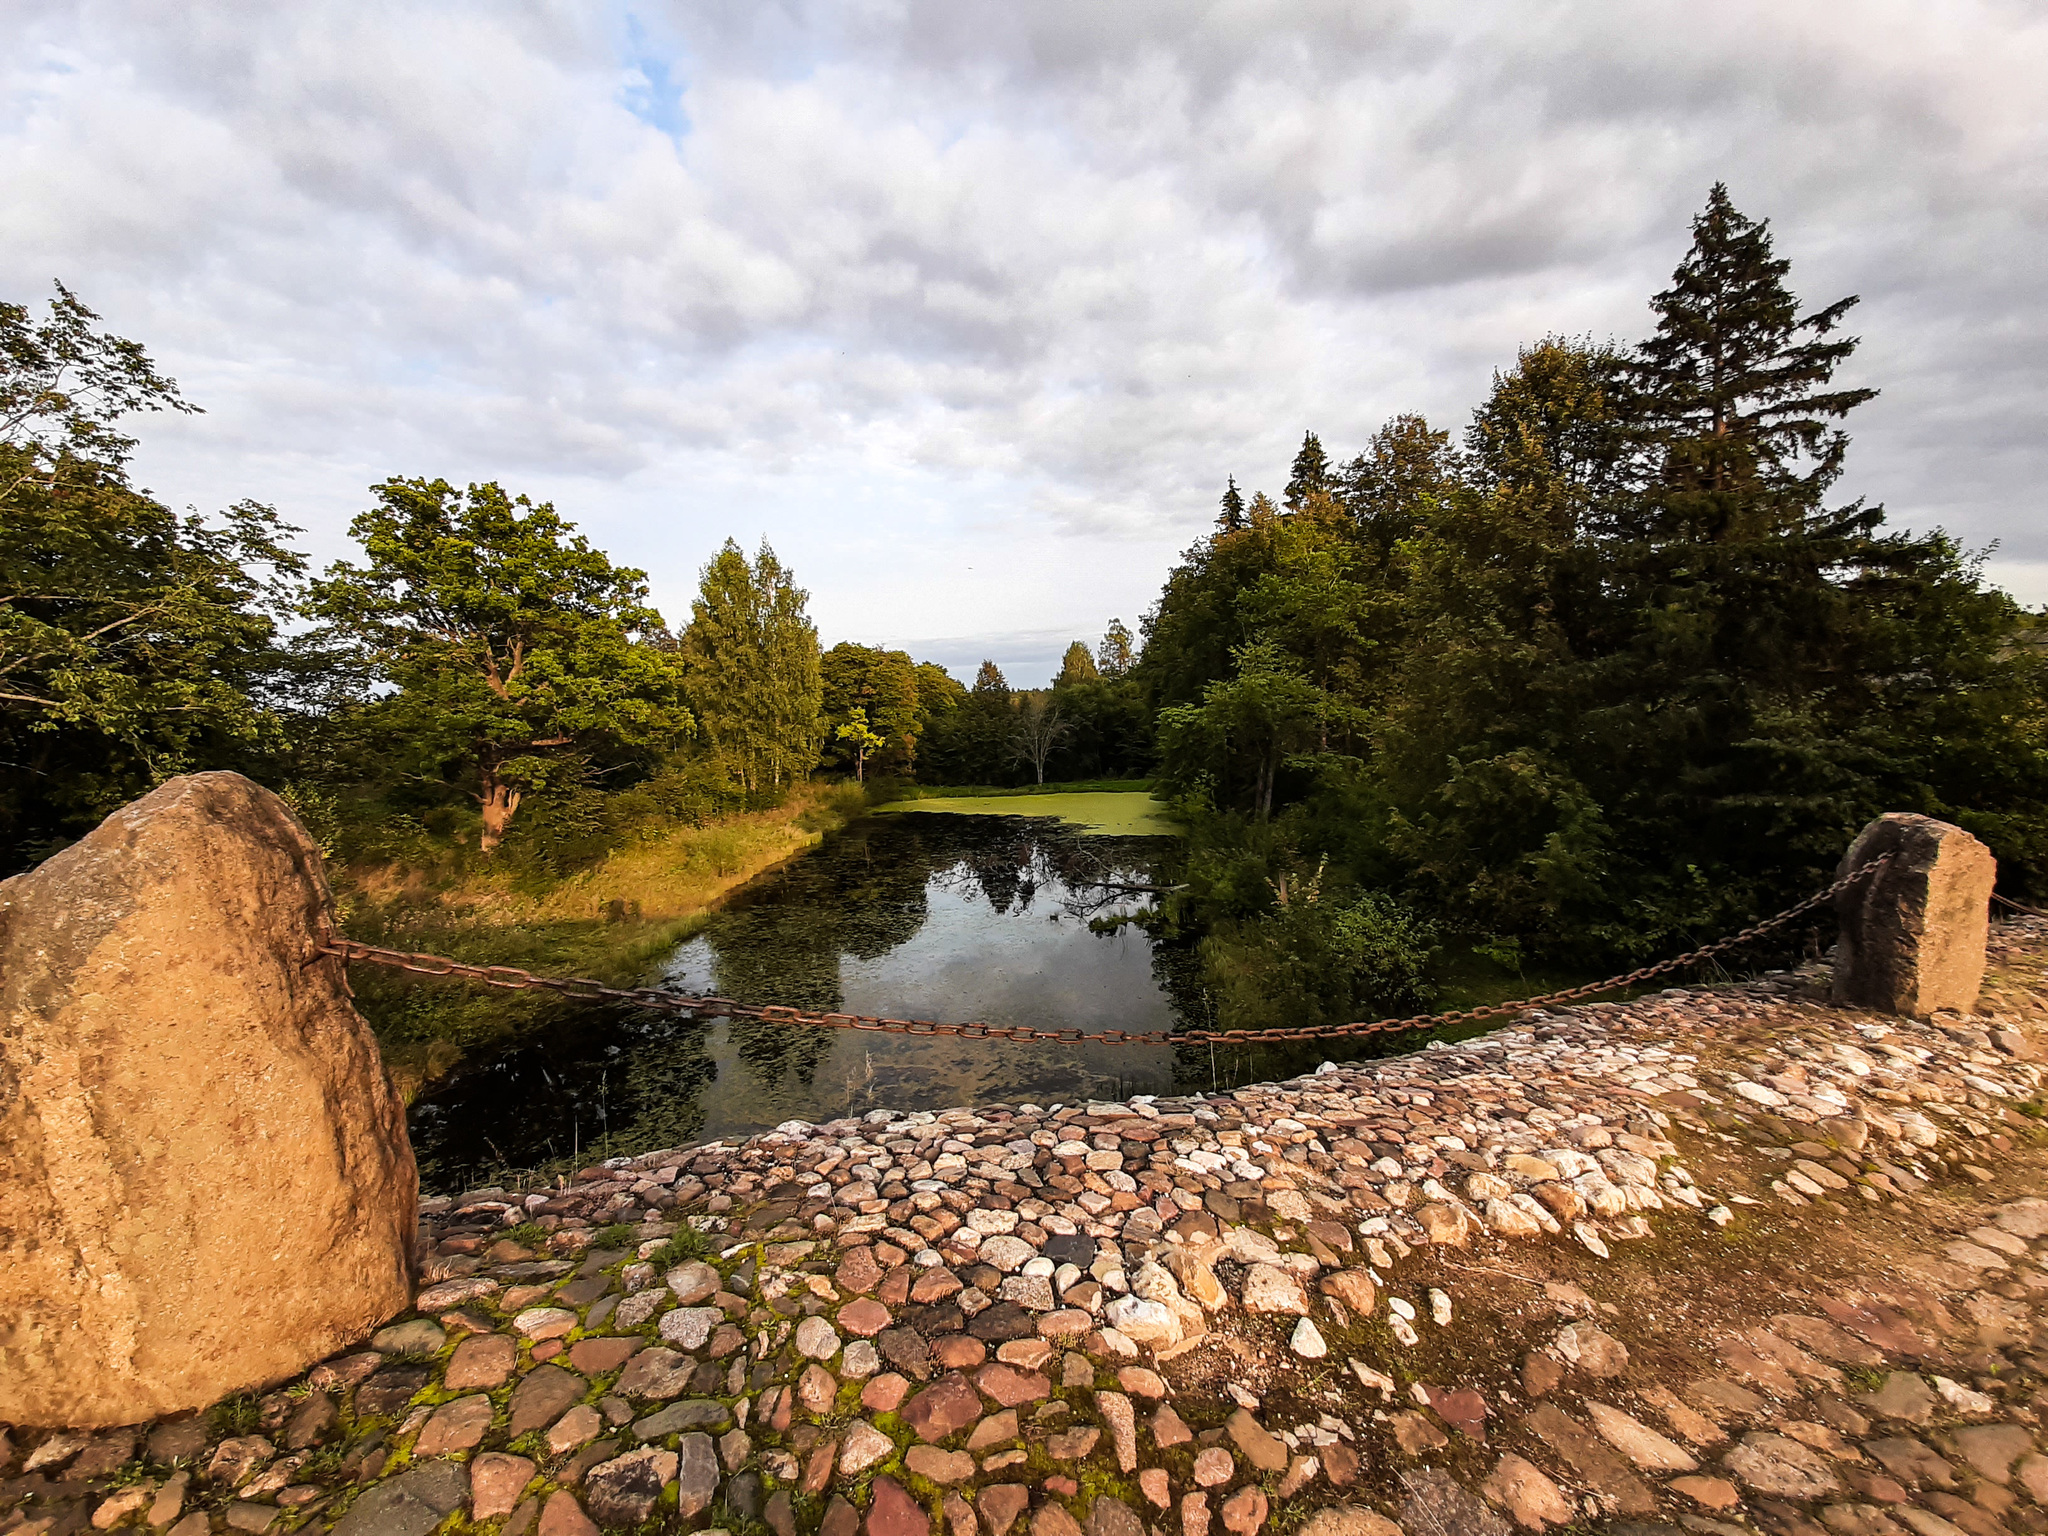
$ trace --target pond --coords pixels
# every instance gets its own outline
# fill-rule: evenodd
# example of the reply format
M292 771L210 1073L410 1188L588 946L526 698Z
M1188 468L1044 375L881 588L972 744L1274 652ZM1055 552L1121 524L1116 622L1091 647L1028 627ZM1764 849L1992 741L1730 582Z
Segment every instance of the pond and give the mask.
M1090 922L1136 911L1156 898L1118 888L1169 884L1179 846L1172 838L1088 835L1057 819L921 812L863 818L744 888L665 964L665 980L683 992L870 1015L1080 1029L1173 1030L1210 1022L1193 949L1155 942L1136 924L1099 932ZM511 1170L584 1162L767 1129L786 1119L820 1121L879 1108L914 1110L993 1102L1049 1103L1220 1088L1310 1069L1331 1050L1309 1046L1217 1051L1206 1045L1153 1046L977 1041L591 1007L444 1087L412 1109L412 1140L427 1187L447 1190Z

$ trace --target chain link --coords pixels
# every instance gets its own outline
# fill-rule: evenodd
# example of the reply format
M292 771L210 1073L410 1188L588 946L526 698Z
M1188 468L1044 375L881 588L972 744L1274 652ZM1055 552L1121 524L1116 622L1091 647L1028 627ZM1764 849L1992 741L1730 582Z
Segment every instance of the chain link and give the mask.
M322 946L319 953L436 978L458 978L513 990L544 990L577 1000L614 1003L689 1014L857 1030L1018 1042L1160 1045L1191 1043L1245 1044L1355 1037L1440 1029L1581 999L1624 988L1683 969L1764 936L1829 901L1888 865L1891 853L1864 864L1806 900L1705 947L1610 978L1525 999L1486 1005L1453 1013L1286 1029L1123 1031L1042 1030L1034 1027L933 1021L805 1010L790 1006L749 1004L716 996L683 994L659 988L614 988L588 978L547 978L513 966L474 966L443 956L394 950L339 937Z

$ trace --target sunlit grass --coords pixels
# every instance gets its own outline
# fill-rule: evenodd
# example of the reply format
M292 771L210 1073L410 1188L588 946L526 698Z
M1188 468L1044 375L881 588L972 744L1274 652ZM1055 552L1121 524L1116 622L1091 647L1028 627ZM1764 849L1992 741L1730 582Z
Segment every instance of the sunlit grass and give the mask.
M1087 833L1121 836L1179 836L1181 829L1166 816L1166 805L1148 793L1131 791L1089 792L1054 792L1044 793L1015 792L967 797L928 798L896 801L876 808L879 813L962 814L1010 816L1055 817Z

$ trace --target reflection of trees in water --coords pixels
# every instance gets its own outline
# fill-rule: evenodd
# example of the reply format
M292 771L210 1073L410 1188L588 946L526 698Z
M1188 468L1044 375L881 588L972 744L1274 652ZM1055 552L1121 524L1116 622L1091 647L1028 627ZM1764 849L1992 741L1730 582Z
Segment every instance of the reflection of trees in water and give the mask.
M935 870L930 880L934 888L986 900L997 914L1028 913L1041 890L1050 891L1066 915L1083 918L1099 915L1107 906L1128 904L1132 895L1119 887L1157 883L1153 856L1142 845L1145 840L1117 838L1083 838L1056 821L1031 821L973 842L948 869Z
M1050 908L1077 919L1130 910L1146 899L1114 887L1172 883L1177 849L1156 839L1081 838L1055 822L956 816L899 816L859 821L741 893L705 930L713 989L726 996L826 1010L843 1006L842 959L877 962L917 937L929 918L933 890L1018 918ZM612 1154L632 1154L696 1142L711 1122L737 1118L706 1097L717 1078L710 1024L642 1011L590 1008L552 1029L543 1041L449 1085L415 1111L415 1147L430 1187L445 1189L495 1176L498 1170L598 1157L608 1127ZM926 1041L910 1054L876 1050L872 1078L841 1084L817 1081L838 1035L815 1027L730 1021L731 1047L759 1086L807 1083L820 1101L803 1113L831 1113L873 1090L873 1102L898 1106L958 1077L982 1097L1005 1098L1021 1080L1044 1084L1046 1099L1068 1095L1075 1079L1092 1092L1121 1093L1118 1062L1042 1046L986 1077L990 1058L979 1048L966 1068ZM1209 1022L1192 949L1154 943L1150 971L1180 1020ZM1179 1080L1206 1089L1210 1080L1206 1046L1179 1051ZM1042 916L997 941L994 962L1035 943Z
M717 1076L707 1045L709 1025L667 1014L592 1009L553 1031L545 1043L509 1053L489 1067L466 1076L413 1113L412 1144L426 1186L447 1191L513 1170L609 1155L633 1155L695 1141L704 1127L703 1094Z

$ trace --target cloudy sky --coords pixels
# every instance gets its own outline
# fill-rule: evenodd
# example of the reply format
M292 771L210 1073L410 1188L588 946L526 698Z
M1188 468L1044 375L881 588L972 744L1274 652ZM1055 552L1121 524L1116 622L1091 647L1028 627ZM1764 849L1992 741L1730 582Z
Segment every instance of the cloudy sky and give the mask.
M684 615L697 570L725 536L770 540L808 588L824 639L898 643L964 672L991 653L1020 685L1043 679L1067 639L1143 613L1174 554L1207 527L1224 475L1274 490L1305 427L1345 458L1398 410L1457 425L1522 343L1550 331L1636 339L1714 179L1772 227L1807 302L1861 293L1855 378L1885 392L1855 417L1850 490L1995 552L1990 574L2031 603L2048 602L2048 309L2039 301L2048 221L2048 14L2032 0L1800 0L1577 3L852 0L630 5L352 0L12 3L0 28L0 298L35 300L56 277L156 355L208 414L146 423L141 479L174 505L270 500L333 559L370 482L392 473L496 480L555 502L619 559L648 568L663 610Z

